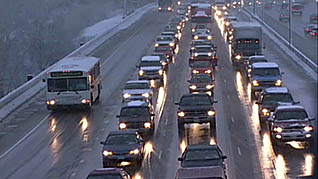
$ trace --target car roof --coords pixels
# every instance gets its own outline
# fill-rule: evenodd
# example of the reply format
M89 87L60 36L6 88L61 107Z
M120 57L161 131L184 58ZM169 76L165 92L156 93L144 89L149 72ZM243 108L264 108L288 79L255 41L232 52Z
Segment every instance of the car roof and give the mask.
M98 168L94 169L94 170L90 172L88 176L100 175L107 174L113 174L120 173L124 170L121 168Z
M160 61L160 57L158 56L143 56L141 59L141 61Z
M211 45L195 45L195 48L211 48Z
M288 106L278 106L276 109L276 111L287 111L291 110L291 111L295 110L299 110L302 111L306 109L302 106L298 105L290 105Z
M247 59L258 58L265 58L265 56L263 55L253 55L255 56L251 56Z
M137 130L130 129L128 130L124 130L114 131L110 131L108 135L121 135L125 134L132 135L137 135L138 134Z
M147 80L130 80L126 82L126 84L137 83L149 83L149 81Z
M131 101L125 104L124 107L148 107L148 103L144 101L136 100L132 100L134 101Z
M253 63L252 66L254 68L278 68L279 67L277 63L271 62L259 62L257 63Z
M287 87L270 87L272 88L267 88L265 89L265 93L289 93L289 91Z

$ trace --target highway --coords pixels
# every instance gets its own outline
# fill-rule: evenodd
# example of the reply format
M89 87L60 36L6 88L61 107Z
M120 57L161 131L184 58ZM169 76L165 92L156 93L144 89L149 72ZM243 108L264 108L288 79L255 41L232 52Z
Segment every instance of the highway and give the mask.
M296 14L292 15L292 41L294 46L307 56L314 62L317 64L318 57L317 55L318 43L317 38L304 35L304 28L309 22L309 16L317 11L318 2L313 0L309 0L305 4L302 16ZM284 22L279 21L280 9L280 2L277 5L270 9L265 8L262 14L262 6L258 5L256 8L257 15L261 18L270 26L275 30L289 42L289 25L288 21ZM252 12L254 7L247 7Z
M98 167L102 167L101 146L99 142L105 139L109 131L117 130L118 119L115 117L119 112L121 105L121 89L127 80L137 78L136 65L142 56L151 53L154 39L163 29L172 15L158 12L154 9L146 14L135 24L117 34L95 51L93 55L103 60L102 67L103 87L100 102L95 105L90 113L81 112L74 110L52 113L46 110L45 101L45 92L43 91L8 117L9 123L1 127L0 142L0 161L0 179L28 178L85 178L89 172ZM317 144L309 149L295 142L277 149L271 146L267 129L262 129L258 121L256 105L251 101L248 91L248 84L244 81L240 72L233 70L229 57L228 46L224 41L218 29L217 23L213 23L213 31L215 38L214 42L217 46L219 65L215 74L216 80L215 99L219 102L215 105L217 116L217 141L224 153L228 156L227 163L228 175L230 179L253 178L284 178L288 176L296 176L311 175L316 161L313 151L317 151ZM176 113L177 107L173 103L179 100L182 95L188 92L188 86L187 81L189 73L188 63L191 32L188 24L183 33L175 63L170 65L165 86L157 90L155 107L157 128L153 139L146 144L146 156L141 169L134 174L135 178L156 179L173 179L179 164L176 159L187 144L194 143L211 142L208 125L191 124L186 126L186 132L179 137L177 128ZM292 61L269 40L265 37L266 48L265 55L272 61L277 62L285 73L283 77L284 85L290 89L296 101L300 101L311 116L317 116L317 82L313 80ZM248 20L241 12L238 16L240 20ZM317 129L317 120L314 128ZM27 137L23 138L28 133Z

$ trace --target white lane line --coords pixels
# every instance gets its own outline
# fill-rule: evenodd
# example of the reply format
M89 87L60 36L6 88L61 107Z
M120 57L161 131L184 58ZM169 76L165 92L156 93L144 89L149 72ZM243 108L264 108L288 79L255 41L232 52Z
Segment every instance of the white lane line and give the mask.
M76 173L74 171L71 175L71 177L75 177Z
M228 94L227 96L228 100L230 100L230 96Z
M241 154L242 156L241 151L239 146L237 149L238 151L238 153L241 157Z
M232 123L234 123L234 118L232 116L231 119Z
M228 82L226 81L228 80L224 79L224 83Z
M15 144L0 156L0 159L4 158L7 155L12 151L19 145L24 141L36 130L38 129L36 128L39 128L44 122L45 121L50 117L50 114L49 114L43 118L34 128L23 137Z
M158 158L161 159L162 153L162 151L160 151Z

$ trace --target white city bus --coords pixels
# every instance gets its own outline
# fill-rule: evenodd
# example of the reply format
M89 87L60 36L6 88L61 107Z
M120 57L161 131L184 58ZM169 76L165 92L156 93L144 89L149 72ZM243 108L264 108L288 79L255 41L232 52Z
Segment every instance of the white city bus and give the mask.
M85 57L71 57L64 59L56 64L47 74L46 82L47 86L47 99L46 103L49 110L53 110L58 107L77 106L85 107L90 109L93 104L100 96L101 88L100 59L93 57Z

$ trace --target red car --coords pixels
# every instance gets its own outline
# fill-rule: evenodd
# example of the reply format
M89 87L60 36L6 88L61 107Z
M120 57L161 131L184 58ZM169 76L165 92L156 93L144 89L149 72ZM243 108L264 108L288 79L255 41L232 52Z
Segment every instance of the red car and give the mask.
M165 54L168 60L171 61L173 60L174 56L174 52L172 48L168 46L158 46L160 47L156 47L154 51L156 53L161 53Z
M212 77L213 77L213 73L214 69L213 68L213 64L211 62L207 61L197 61L193 62L190 66L191 68L190 73L191 71L191 76L195 74L208 74Z

